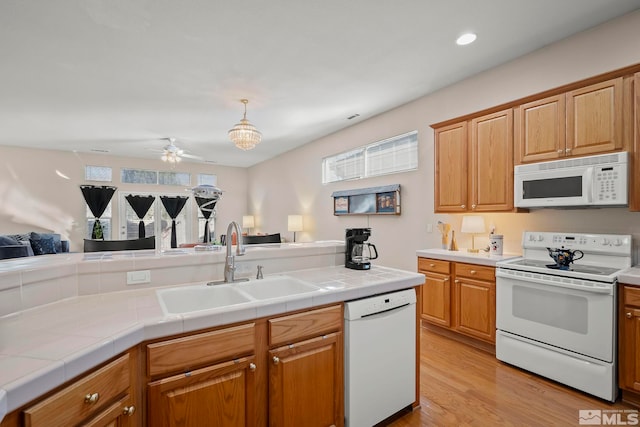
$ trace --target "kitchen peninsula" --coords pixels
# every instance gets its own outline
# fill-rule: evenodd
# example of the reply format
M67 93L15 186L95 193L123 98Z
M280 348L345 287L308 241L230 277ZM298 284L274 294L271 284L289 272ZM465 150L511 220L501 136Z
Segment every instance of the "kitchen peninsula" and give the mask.
M242 405L248 425L267 425L266 390L268 381L264 364L286 339L286 330L299 331L299 350L334 339L340 363L342 359L342 302L421 285L424 281L424 275L375 265L368 272L344 269L344 241L248 247L245 255L236 259L237 277L255 277L258 265L263 265L265 280L281 275L316 286L316 290L299 294L251 300L229 306L191 312L167 314L159 302L157 289L180 285L204 285L207 281L221 279L225 256L223 251L182 250L79 254L0 262L0 292L4 295L0 323L0 416L2 427L23 425L25 416L34 421L48 414L48 409L70 399L64 411L59 406L56 413L65 412L76 421L100 422L101 417L133 415L124 425L136 425L148 419L144 409L155 392L180 372L177 380L210 374L210 366L224 365L216 357L228 349L230 365L219 369L244 369L242 379L247 387L259 391ZM99 396L92 388L82 389L83 385L97 386L106 375L114 389ZM204 358L187 366L177 358L183 352L194 358ZM236 357L232 349L255 344L255 348ZM17 309L12 312L5 302L9 299ZM81 397L74 410L73 397ZM274 409L268 408L269 416L276 416ZM144 282L132 286L126 282Z

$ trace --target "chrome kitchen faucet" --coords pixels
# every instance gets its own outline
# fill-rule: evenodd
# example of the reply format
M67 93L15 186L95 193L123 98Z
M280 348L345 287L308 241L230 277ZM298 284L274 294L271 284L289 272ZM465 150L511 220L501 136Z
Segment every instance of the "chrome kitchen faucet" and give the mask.
M236 251L236 256L242 256L245 252L242 239L242 229L240 225L233 220L228 226L226 236L227 236L225 265L224 270L224 283L230 283L235 281L234 277L235 269L235 258L232 252L232 234L234 227L237 236Z

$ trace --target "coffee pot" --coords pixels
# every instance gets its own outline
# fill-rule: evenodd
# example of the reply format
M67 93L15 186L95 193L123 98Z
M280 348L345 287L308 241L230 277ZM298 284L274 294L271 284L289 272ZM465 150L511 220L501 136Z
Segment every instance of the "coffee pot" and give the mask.
M371 265L370 261L379 257L375 246L367 241L371 234L371 228L353 228L351 229L346 229L345 238L345 242L346 246L345 251L345 267L358 270L366 270L370 269Z
M573 250L562 248L547 248L550 257L555 261L558 268L568 269L571 263L580 259L583 258L584 254L581 250Z

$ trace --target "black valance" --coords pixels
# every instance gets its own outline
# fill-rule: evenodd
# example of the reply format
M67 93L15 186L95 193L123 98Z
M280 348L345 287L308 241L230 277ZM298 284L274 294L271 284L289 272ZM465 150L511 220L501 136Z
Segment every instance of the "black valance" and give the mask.
M146 237L145 227L143 219L146 214L152 205L155 199L153 195L146 196L132 195L130 194L125 197L127 201L130 205L136 214L139 219L138 236L140 238Z
M94 239L104 239L103 232L99 219L104 212L117 188L116 187L108 186L81 185L80 188L88 206L95 218L94 226L93 226L91 238Z
M171 243L171 248L177 248L176 227L175 218L178 216L185 205L189 197L184 197L178 196L174 197L164 196L160 196L161 201L165 209L172 220Z

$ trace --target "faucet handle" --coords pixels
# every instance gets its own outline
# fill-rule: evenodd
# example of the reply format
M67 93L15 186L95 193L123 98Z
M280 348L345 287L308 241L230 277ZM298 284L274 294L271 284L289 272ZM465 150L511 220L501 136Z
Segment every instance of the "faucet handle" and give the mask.
M257 265L257 272L256 279L263 279L263 266L261 265Z

